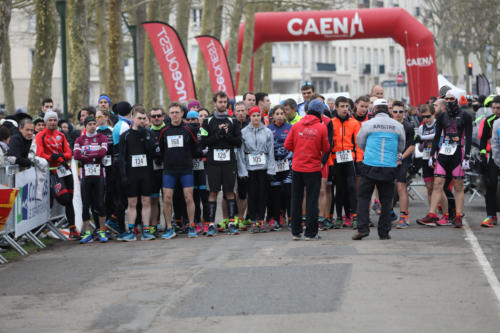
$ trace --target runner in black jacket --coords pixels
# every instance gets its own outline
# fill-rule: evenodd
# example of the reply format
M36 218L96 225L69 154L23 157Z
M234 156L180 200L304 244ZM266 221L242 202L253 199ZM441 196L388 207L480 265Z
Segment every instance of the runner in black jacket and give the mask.
M202 145L208 147L207 160L207 170L209 189L209 224L207 228L207 235L212 237L215 233L215 227L216 201L218 192L222 189L226 196L229 221L229 229L231 233L235 229L234 220L236 209L236 203L233 191L236 177L237 164L235 150L241 146L241 130L239 122L227 115L228 97L224 92L220 91L215 94L213 99L216 109L213 115L204 121L201 131Z

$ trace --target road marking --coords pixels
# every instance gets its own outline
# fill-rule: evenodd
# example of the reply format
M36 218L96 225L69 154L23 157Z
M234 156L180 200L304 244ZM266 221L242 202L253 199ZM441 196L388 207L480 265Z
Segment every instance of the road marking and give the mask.
M465 239L468 241L488 281L490 286L494 293L500 307L500 283L492 267L484 253L477 239L466 220L463 218L463 222L466 235Z

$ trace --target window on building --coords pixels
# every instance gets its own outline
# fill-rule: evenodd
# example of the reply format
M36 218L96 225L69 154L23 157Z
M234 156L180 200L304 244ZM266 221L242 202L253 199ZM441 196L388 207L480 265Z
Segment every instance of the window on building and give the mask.
M392 0L392 6L395 7L399 7L399 0Z
M362 47L360 47L359 52L359 53L360 58L359 63L362 68L364 65L364 48Z
M331 49L331 57L332 55L331 61L334 63L336 63L337 59L338 59L336 53L336 49L337 48L333 47Z
M379 0L375 1L375 6L379 8L385 7L384 6L384 1L382 0Z
M30 49L29 52L30 52L29 61L29 72L33 71L32 70L34 57L35 51L34 49Z
M272 61L273 65L275 63L277 58L276 57L276 46L277 48L276 44L272 44Z
M191 16L193 24L195 27L199 27L201 23L202 9L200 8L193 8L191 11Z
M381 65L385 65L385 50L383 49L381 49L380 61Z
M371 64L371 49L369 48L367 48L366 61L367 64Z
M396 50L396 69L399 73L401 71L400 56L400 51L398 50Z
M188 59L191 65L192 69L192 70L196 70L197 63L198 49L198 45L191 45L190 51L189 52Z
M289 65L290 63L290 44L286 43L281 43L280 45L279 52L280 60L280 64L285 65Z
M339 90L338 91L339 86L338 88L338 83L339 82L335 81L333 83L333 88L334 92L338 92Z
M338 49L337 47L338 53L338 67L336 67L340 69L342 65L343 60L342 57L342 50L340 46Z
M295 44L291 44L291 64L293 65L297 65L299 62L299 57L298 44L294 43Z
M374 49L373 52L373 73L374 75L378 75L379 74L378 71L378 49Z
M347 46L344 50L344 68L347 72L348 68L348 50Z
M389 68L392 70L394 70L394 47L392 46L390 47L389 48Z
M352 58L351 64L352 62L352 67L356 67L357 61L357 48L355 47L353 47L352 51L351 60Z

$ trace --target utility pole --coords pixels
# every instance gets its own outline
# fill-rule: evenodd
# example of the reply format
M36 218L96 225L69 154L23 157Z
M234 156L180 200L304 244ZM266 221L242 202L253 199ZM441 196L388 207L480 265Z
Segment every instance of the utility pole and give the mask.
M139 103L139 97L138 76L137 52L136 38L136 35L137 29L136 25L129 25L129 24L124 14L122 14L122 18L127 27L132 38L133 50L134 72L134 79L135 103Z

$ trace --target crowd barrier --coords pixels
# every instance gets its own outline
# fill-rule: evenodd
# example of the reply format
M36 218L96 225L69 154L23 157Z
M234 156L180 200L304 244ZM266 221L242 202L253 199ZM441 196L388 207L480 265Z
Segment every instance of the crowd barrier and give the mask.
M64 208L55 201L53 202L52 207L50 201L49 170L46 174L45 181L39 184L37 181L37 173L34 167L22 170L16 165L8 165L10 166L0 167L0 184L10 188L15 188L19 190L13 207L7 219L5 226L0 232L0 241L3 240L23 256L29 254L17 241L24 236L40 248L46 247L37 236L45 229L49 230L61 240L67 240L66 236L60 232L57 226L64 222L65 217ZM6 259L0 255L0 263L7 263ZM38 188L40 186L44 188L40 191ZM39 192L37 198L37 188Z

